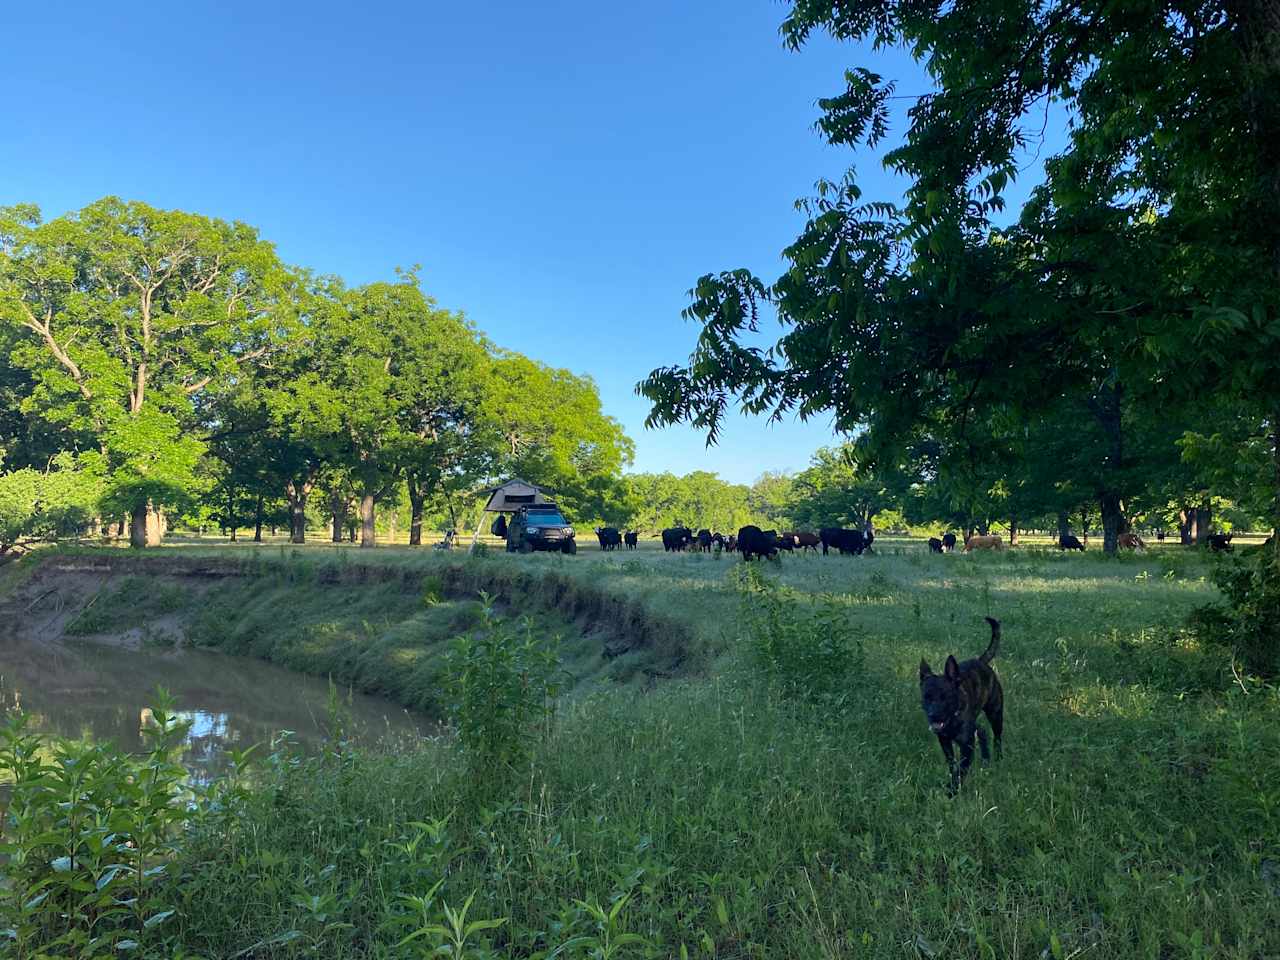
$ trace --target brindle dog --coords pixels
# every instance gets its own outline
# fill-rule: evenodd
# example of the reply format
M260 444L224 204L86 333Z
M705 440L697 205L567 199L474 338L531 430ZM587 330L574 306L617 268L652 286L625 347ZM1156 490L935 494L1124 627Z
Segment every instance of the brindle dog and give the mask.
M931 731L937 735L951 772L950 795L956 793L971 764L974 738L976 733L984 762L990 759L987 732L976 724L979 711L984 712L994 735L997 759L1002 753L1003 713L1003 691L997 675L989 665L998 652L1001 633L1000 621L987 617L992 633L988 648L980 657L959 663L949 655L942 675L935 675L925 660L920 663L920 685L923 707ZM957 767L953 746L958 741L962 759Z

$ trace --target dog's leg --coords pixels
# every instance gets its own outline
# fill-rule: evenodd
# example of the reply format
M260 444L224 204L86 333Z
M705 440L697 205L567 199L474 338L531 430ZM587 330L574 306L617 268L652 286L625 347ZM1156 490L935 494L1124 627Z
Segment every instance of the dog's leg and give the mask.
M939 733L938 739L948 766L948 770L951 777L953 788L958 783L957 768L952 739Z
M960 739L960 752L961 756L955 784L957 789L967 774L972 762L974 750L974 730L972 726Z
M995 751L997 760L1002 759L1003 713L1003 690L997 679L992 694L983 710L991 727L995 743Z
M1001 703L988 705L985 711L994 736L995 752L997 760L1002 759L1003 710Z
M979 746L982 760L985 764L990 761L990 754L988 746L988 736L986 731L983 727L975 725L975 731Z
M953 745L954 741L949 737L938 733L938 739L948 766L949 775L948 796L954 797L957 793L962 775L957 765Z

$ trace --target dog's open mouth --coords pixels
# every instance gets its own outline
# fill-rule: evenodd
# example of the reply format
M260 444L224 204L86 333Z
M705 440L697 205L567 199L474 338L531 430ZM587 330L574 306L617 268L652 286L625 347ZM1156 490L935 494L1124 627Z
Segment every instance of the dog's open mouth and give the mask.
M931 721L929 725L930 731L937 733L942 732L946 725L945 721Z

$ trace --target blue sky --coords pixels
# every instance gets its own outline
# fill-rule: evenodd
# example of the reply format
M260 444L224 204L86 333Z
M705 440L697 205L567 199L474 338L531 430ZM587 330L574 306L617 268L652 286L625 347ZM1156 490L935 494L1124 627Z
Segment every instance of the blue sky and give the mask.
M651 368L685 359L697 331L678 317L694 280L703 273L745 265L772 280L781 269L780 252L802 224L792 205L821 176L838 176L854 159L869 196L893 200L900 192L875 159L825 146L812 128L818 97L839 91L844 67L862 63L902 80L901 92L925 90L919 69L899 52L877 55L818 37L800 54L785 51L776 32L787 7L771 0L659 1L643 5L576 2L402 3L367 4L204 2L159 5L149 2L5 4L0 30L7 37L5 106L0 127L0 204L30 200L52 217L108 194L254 223L287 260L358 283L391 276L395 266L422 263L423 286L445 306L462 310L498 343L597 379L605 406L637 441L636 470L714 469L730 480L749 482L764 470L802 469L815 447L834 441L828 422L768 424L735 416L717 449L688 428L644 431L645 404L633 387Z

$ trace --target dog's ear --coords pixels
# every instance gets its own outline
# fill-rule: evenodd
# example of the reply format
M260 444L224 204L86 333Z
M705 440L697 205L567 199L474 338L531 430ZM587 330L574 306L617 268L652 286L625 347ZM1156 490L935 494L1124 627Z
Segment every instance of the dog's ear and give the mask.
M923 658L920 663L919 672L919 677L921 681L923 681L934 674L926 661Z
M957 681L960 674L959 665L953 655L948 657L944 670L944 674L946 678L952 681Z

